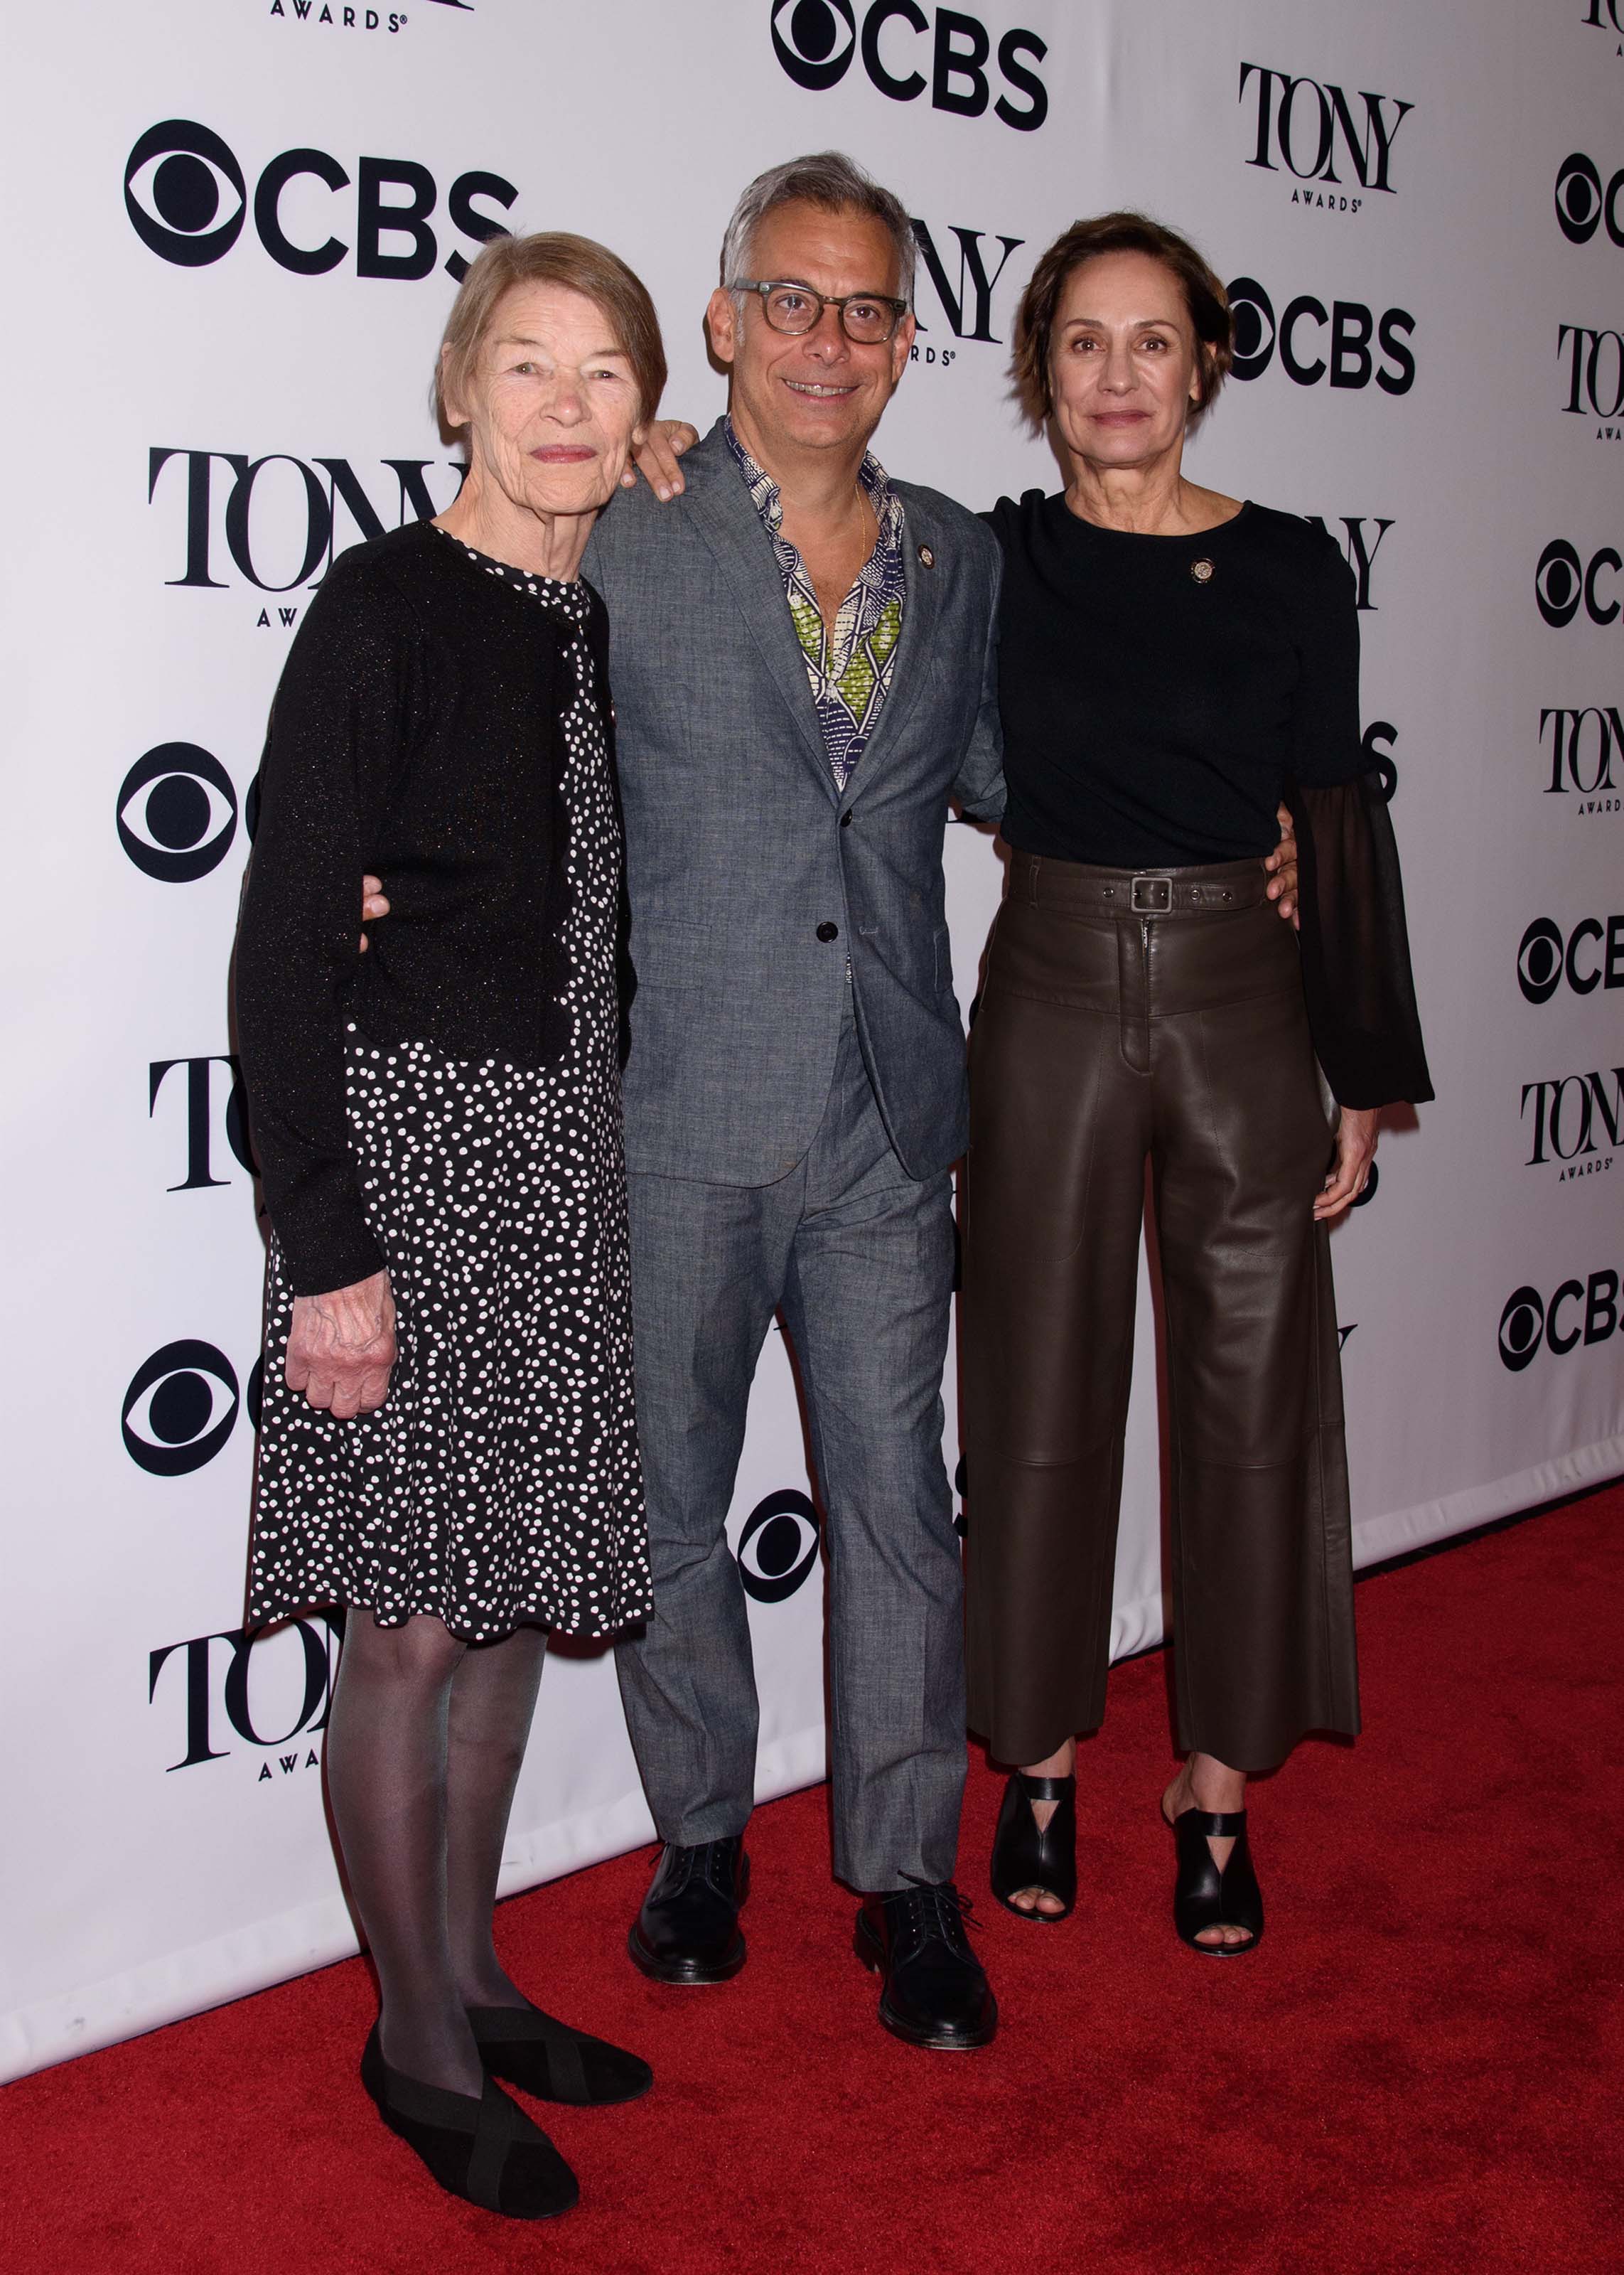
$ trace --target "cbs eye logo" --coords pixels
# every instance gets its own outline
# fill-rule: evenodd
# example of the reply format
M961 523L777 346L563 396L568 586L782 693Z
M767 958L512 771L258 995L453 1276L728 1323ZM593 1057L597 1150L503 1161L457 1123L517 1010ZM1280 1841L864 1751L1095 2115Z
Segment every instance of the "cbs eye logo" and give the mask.
M746 1595L758 1603L773 1604L786 1600L802 1586L818 1561L819 1534L816 1513L807 1494L794 1488L774 1493L761 1501L744 1523L736 1555Z
M775 0L772 19L772 42L781 66L797 84L814 92L833 87L845 73L856 43L857 31L852 0Z
M125 166L125 200L131 223L147 247L178 266L201 267L222 258L240 235L247 208L245 180L235 155L219 136L196 122L170 120L152 127L136 141Z
M1619 199L1624 189L1624 167L1615 171L1604 189L1598 169L1584 153L1575 153L1566 159L1557 177L1554 196L1556 216L1565 238L1576 245L1589 242L1602 225L1613 245L1624 248L1624 225L1619 215Z
M218 1454L230 1438L242 1402L236 1372L222 1351L203 1342L184 1338L162 1347L136 1372L125 1395L120 1423L125 1450L140 1469L157 1477L173 1478L200 1470ZM257 1362L247 1389L251 1418L257 1429L262 1365Z
M235 836L238 809L236 790L223 767L209 752L187 742L161 744L144 754L127 773L117 794L116 819L119 842L128 858L144 874L163 882L194 882L223 862ZM252 837L255 800L251 790L247 820Z
M1521 1372L1530 1364L1538 1350L1545 1328L1545 1305L1537 1290L1525 1285L1514 1292L1503 1308L1499 1332L1499 1354L1504 1365L1511 1372Z
M1544 1003L1554 994L1562 978L1566 943L1559 927L1552 920L1541 918L1531 923L1523 934L1519 949L1517 971L1521 992L1530 1002Z

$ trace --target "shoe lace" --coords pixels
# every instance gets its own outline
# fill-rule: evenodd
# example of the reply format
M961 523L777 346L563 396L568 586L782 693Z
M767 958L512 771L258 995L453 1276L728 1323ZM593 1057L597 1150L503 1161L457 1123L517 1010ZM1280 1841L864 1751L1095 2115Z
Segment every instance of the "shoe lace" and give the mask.
M907 1897L910 1926L921 1939L937 1939L958 1954L971 1956L966 1925L974 1922L974 1901L960 1893L953 1882L930 1883L906 1872L901 1876L909 1884Z

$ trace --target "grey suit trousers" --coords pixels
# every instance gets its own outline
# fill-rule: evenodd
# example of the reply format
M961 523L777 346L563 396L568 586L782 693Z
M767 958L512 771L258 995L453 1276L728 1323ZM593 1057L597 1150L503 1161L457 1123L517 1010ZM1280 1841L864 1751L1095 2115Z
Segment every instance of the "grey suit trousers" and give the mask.
M630 1177L637 1396L649 1515L655 1612L616 1646L620 1684L634 1748L660 1838L685 1846L742 1833L752 1803L759 1713L746 1599L725 1532L755 1367L775 1311L781 1308L798 1362L824 1509L835 1871L859 1893L894 1890L910 1875L935 1883L953 1877L965 1760L960 1561L942 1455L942 1382L955 1249L948 1175L910 1179L892 1148L873 1096L848 999L827 1103L812 1149L792 1172L766 1186L724 1185L638 1172Z

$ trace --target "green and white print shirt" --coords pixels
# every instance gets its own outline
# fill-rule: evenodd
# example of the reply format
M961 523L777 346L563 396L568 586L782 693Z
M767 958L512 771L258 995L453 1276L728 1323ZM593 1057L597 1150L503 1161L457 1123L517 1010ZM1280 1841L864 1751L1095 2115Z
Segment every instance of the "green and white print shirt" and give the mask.
M812 585L796 547L783 536L781 490L743 445L729 420L727 438L774 546L820 725L827 756L837 787L842 792L871 738L888 689L905 602L902 506L879 462L866 454L858 475L880 529L877 544L840 608L832 633L824 623Z

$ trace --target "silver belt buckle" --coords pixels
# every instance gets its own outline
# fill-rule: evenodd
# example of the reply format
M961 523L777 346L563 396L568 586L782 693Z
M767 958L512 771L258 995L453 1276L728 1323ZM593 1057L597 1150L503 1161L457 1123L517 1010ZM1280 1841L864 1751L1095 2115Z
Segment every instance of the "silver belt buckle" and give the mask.
M1130 908L1133 913L1148 914L1170 911L1173 903L1173 881L1168 876L1152 873L1138 873L1132 878L1130 892Z

